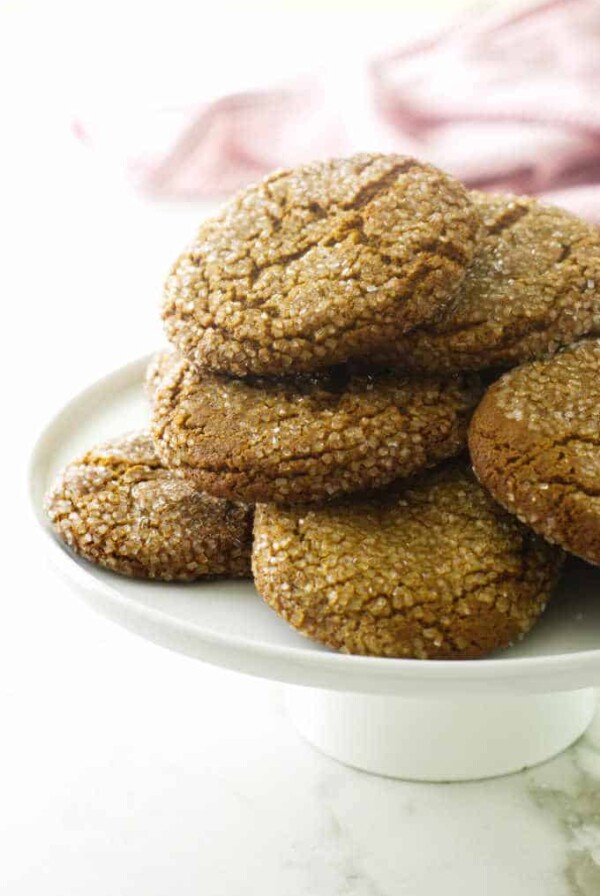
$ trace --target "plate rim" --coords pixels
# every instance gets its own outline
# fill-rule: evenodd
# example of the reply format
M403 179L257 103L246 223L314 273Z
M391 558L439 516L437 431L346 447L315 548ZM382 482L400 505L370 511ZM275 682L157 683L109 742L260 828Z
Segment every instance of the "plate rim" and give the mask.
M174 650L216 665L265 678L297 684L358 692L397 694L428 692L430 696L462 692L466 695L476 692L525 693L576 689L600 684L600 648L538 656L464 660L426 660L359 656L280 645L217 632L192 621L180 619L168 612L141 604L118 590L119 575L114 574L115 583L103 581L86 568L86 561L76 557L55 535L45 517L40 499L50 456L61 430L69 429L69 419L80 405L94 396L105 395L108 386L143 384L143 372L154 353L149 353L121 366L86 385L50 415L35 441L29 458L27 483L30 508L52 566L75 590L104 615L141 636Z

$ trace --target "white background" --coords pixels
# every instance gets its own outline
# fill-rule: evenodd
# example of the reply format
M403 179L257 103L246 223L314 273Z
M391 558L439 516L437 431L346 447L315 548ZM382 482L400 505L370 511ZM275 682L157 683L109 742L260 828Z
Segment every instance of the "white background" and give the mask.
M349 71L348 90L360 61L374 51L442 21L461 3L329 3L327 13L297 12L304 4L277 4L279 12L266 15L267 4L118 4L9 3L0 6L0 188L2 348L2 619L0 625L0 893L12 896L160 896L273 894L289 896L422 896L442 890L448 896L566 896L564 837L559 820L536 808L536 788L549 784L553 770L479 785L421 787L373 778L336 766L300 743L283 713L276 686L210 668L148 645L89 613L54 580L38 555L26 499L25 470L31 445L47 416L74 392L98 376L161 343L158 303L165 270L208 208L192 204L155 204L135 196L119 173L76 142L69 129L72 116L103 105L182 99L248 86L322 65L330 71ZM374 15L342 11L353 7L385 10Z

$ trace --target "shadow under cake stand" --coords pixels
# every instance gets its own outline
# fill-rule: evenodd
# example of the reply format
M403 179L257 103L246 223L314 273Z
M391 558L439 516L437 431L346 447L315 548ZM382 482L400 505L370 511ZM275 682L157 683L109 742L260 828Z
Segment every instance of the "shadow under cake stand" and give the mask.
M31 503L53 567L69 586L99 612L145 639L206 662L286 684L288 710L299 732L316 747L336 760L377 774L422 781L472 780L513 772L546 760L566 748L586 730L596 710L594 686L600 684L600 569L573 560L559 592L532 633L520 643L491 658L474 661L418 661L349 656L332 652L296 634L261 601L251 583L229 581L183 585L135 581L98 569L75 557L53 534L43 515L43 495L62 466L94 443L148 425L148 408L142 385L148 358L142 358L104 377L76 396L53 417L35 445L30 468Z

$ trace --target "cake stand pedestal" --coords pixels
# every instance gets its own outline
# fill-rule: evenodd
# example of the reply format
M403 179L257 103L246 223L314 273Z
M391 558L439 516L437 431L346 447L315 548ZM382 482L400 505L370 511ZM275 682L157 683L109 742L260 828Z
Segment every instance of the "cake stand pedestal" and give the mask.
M323 753L345 764L379 775L421 781L451 781L483 779L518 771L546 760L564 750L584 733L596 711L596 695L593 689L522 696L461 697L450 699L412 698L356 694L294 687L286 690L288 712L301 735Z

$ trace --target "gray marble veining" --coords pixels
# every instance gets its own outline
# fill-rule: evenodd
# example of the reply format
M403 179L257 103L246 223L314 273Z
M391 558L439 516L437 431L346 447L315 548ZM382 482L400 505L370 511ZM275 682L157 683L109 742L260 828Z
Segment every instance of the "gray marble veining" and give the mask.
M600 896L600 719L597 718L592 726L580 741L564 754L538 770L530 772L528 788L536 805L551 815L561 826L567 843L564 872L572 896Z

